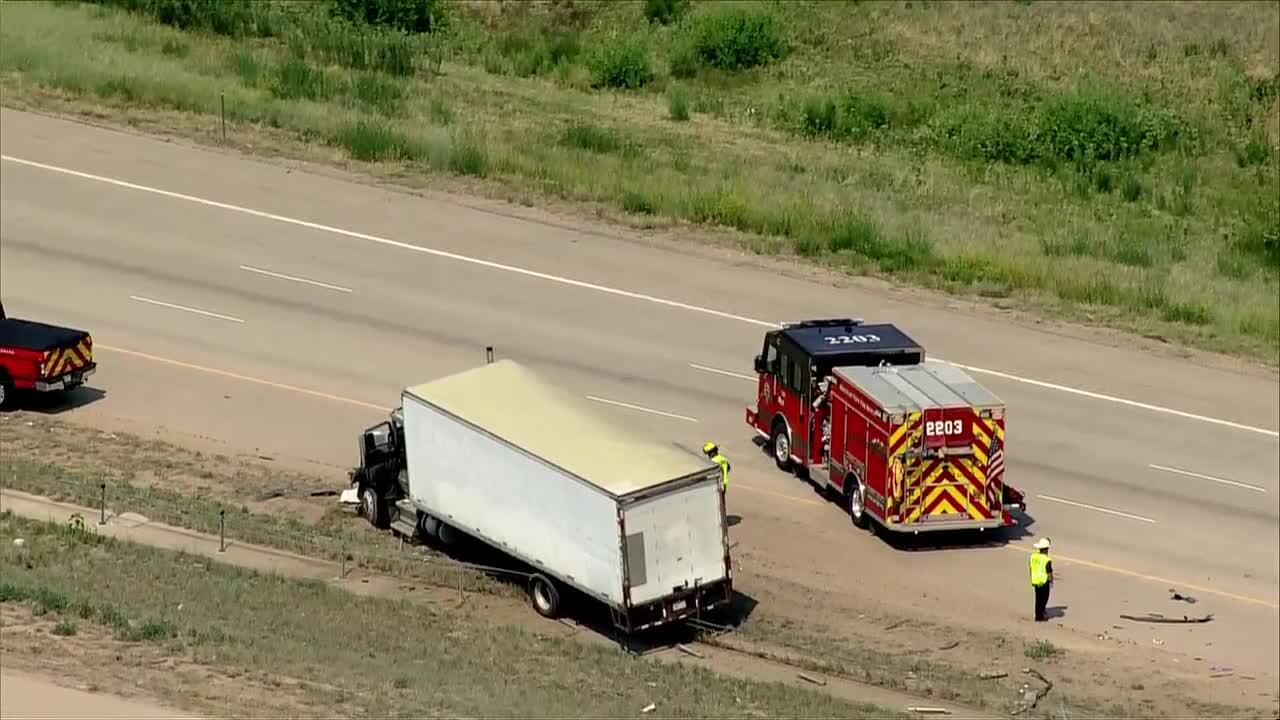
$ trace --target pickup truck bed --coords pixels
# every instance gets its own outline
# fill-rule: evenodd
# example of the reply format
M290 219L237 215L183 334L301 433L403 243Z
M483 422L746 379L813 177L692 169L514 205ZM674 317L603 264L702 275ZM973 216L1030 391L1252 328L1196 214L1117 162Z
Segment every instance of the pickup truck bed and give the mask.
M85 331L72 329L26 320L8 318L0 320L0 347L5 347L40 352L48 351L74 346L90 334Z

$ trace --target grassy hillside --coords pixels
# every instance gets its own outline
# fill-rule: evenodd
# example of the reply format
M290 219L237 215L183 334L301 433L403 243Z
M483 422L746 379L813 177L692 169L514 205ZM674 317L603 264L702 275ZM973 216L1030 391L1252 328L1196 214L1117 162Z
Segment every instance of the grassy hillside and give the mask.
M467 2L459 0L335 0L313 3L222 0L103 0L98 8L75 3L0 4L0 57L5 103L30 106L69 99L132 114L181 110L204 135L223 95L235 134L261 127L294 130L297 143L329 145L354 158L416 172L484 179L482 186L532 202L544 197L586 202L649 225L679 220L745 230L756 253L793 253L823 264L1168 337L1277 362L1280 339L1280 6L1275 2L994 3L910 2Z

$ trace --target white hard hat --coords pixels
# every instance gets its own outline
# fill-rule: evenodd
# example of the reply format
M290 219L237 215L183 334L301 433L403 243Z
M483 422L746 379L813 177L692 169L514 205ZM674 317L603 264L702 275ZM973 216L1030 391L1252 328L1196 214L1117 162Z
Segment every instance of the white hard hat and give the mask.
M1032 546L1036 549L1042 550L1050 548L1050 540L1047 538L1041 538Z

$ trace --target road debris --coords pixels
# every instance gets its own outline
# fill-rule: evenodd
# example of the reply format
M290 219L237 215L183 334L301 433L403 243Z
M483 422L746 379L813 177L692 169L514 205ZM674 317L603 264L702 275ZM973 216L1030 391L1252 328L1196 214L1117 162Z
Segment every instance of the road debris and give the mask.
M906 620L899 620L890 624L883 629L886 631L891 631L896 629L900 627L905 624Z
M937 649L940 651L944 651L954 649L960 645L960 641L954 641L942 646Z
M641 712L646 714L652 712L656 709L656 705L652 703L648 704L648 705L641 709Z
M1181 594L1171 587L1169 590L1171 600L1185 602L1189 604L1193 604L1197 603L1197 599L1195 597Z
M1212 621L1213 617L1212 613L1199 617L1195 617L1184 615L1179 618L1170 618L1158 613L1149 613L1145 616L1139 616L1124 614L1119 616L1123 619L1139 622L1159 623L1168 624L1189 624L1206 623Z
M679 651L685 654L696 658L703 659L704 655L682 644L677 644L676 647Z
M1228 671L1214 673L1210 673L1209 678L1214 679L1229 677L1233 675L1233 671L1228 670Z
M816 685L823 686L827 684L825 680L802 672L796 674L799 678Z
M938 715L947 715L951 714L951 711L945 708L931 707L909 707L907 711L921 714Z
M993 680L1008 677L1008 673L1004 671L993 671L991 672L983 672L979 674L979 678L985 680Z
M1035 677L1045 686L1038 690L1032 690L1030 684L1024 683L1020 691L1018 700L1015 709L1009 714L1014 716L1019 715L1035 708L1038 704L1053 688L1053 683L1041 673L1031 668L1024 668L1021 673Z

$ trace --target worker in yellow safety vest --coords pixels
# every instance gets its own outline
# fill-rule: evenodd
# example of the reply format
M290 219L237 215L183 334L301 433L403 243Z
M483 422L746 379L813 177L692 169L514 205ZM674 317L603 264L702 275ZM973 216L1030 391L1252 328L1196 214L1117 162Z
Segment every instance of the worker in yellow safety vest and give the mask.
M1029 560L1030 572L1030 580L1035 594L1035 622L1047 622L1047 605L1053 578L1052 562L1049 553L1050 541L1046 538L1042 538L1033 545L1034 550Z
M730 463L720 452L718 446L713 442L706 442L702 448L705 455L719 466L721 470L723 488L727 491L729 483Z

